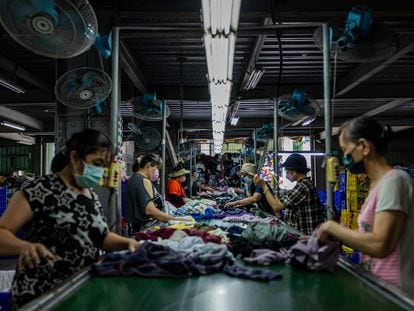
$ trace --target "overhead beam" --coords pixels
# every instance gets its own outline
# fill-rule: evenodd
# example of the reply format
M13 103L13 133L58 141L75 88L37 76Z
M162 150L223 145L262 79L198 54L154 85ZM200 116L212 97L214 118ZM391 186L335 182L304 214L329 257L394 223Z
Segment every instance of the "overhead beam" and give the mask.
M414 46L414 36L405 36L401 38L400 49L392 56L384 61L377 62L373 63L362 64L358 66L338 81L338 85L336 93L336 96L341 96L354 88L385 68L406 54L413 50Z
M15 141L25 143L23 144L33 145L37 142L36 141L34 137L30 136L20 133L4 132L0 132L0 138L3 138Z
M406 103L414 99L412 98L398 98L386 104L382 105L363 114L363 116L367 116L371 117L382 113L391 109L393 109ZM332 136L333 136L339 133L340 128L336 127L332 129ZM326 136L326 132L324 131L320 133L320 138L325 140Z
M27 115L6 107L2 106L0 106L0 117L17 123L34 129L43 130L44 126L42 121L38 120Z
M121 39L120 42L120 60L122 68L125 72L134 85L140 93L140 94L144 94L148 86L145 78L143 73L135 59L132 52L130 50L125 41Z
M0 54L0 68L4 69L6 71L16 75L18 77L43 90L47 92L52 92L52 87L47 83L32 73L28 71L9 59L4 56Z

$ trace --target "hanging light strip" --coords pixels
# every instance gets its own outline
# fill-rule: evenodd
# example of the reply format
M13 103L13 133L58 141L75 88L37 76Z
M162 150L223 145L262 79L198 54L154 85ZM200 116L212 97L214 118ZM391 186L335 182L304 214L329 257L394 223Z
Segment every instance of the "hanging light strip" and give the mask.
M214 149L216 153L220 153L224 139L224 135L226 120L230 98L233 70L236 35L240 11L241 0L202 0L202 10L204 30L204 42L207 62L209 86L212 106L212 120Z

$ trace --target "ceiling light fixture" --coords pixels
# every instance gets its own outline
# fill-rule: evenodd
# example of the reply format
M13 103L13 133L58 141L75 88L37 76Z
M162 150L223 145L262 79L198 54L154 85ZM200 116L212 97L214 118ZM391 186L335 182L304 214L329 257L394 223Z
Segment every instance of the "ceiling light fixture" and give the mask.
M257 86L263 75L265 71L264 69L260 68L255 68L251 73L247 82L243 89L246 91L251 89L255 89Z
M24 94L26 92L25 89L24 89L13 82L1 77L0 80L0 85L9 89L15 92L16 93L20 94Z
M240 117L232 117L231 120L231 124L232 126L236 126L238 124L239 118Z
M6 126L12 128L22 131L25 131L26 129L25 127L17 124L6 121L2 121L1 123L0 121L0 125Z
M208 73L209 86L212 108L212 122L214 147L215 153L220 153L224 139L225 126L232 84L232 80L236 35L240 11L241 0L202 0L202 14L204 29L204 43L206 54Z

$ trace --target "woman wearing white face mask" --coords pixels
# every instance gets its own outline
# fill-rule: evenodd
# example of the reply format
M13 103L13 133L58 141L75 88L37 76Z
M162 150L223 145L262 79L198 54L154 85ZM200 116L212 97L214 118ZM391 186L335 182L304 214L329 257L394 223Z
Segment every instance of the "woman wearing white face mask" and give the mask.
M325 217L317 192L317 190L310 179L307 175L308 170L305 156L298 154L291 154L281 166L286 170L286 176L290 182L296 182L294 188L279 197L275 197L263 180L255 175L254 183L263 187L265 197L276 215L281 211L285 209L285 215L284 220L289 224L305 234L311 234L316 227L324 221Z
M92 129L87 129L75 134L68 140L64 154L57 154L59 161L55 161L54 171L59 173L47 175L25 183L9 202L7 209L0 220L0 255L19 255L18 268L12 287L13 308L16 309L33 299L61 284L68 278L84 267L91 264L97 259L98 249L111 250L128 249L132 251L139 245L135 240L125 238L110 232L102 214L102 207L97 196L92 188L97 186L103 174L103 167L108 165L111 155L111 143L108 137L102 133ZM15 233L22 228L26 231L26 240L22 240L16 237Z
M141 230L142 226L149 221L150 218L162 221L172 220L175 218L161 211L164 209L164 202L162 196L157 191L152 182L159 180L159 171L162 161L160 157L156 154L147 154L134 163L132 168L134 172L133 176L128 181L126 189L126 220L131 225L133 233Z

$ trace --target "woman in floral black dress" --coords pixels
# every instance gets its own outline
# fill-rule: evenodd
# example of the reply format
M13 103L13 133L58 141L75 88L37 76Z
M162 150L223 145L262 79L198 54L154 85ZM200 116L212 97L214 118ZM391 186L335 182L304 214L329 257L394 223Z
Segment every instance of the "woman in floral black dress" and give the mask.
M103 174L103 167L108 165L111 155L111 142L107 136L93 129L85 129L73 135L66 145L65 156L59 172L37 178L33 181L26 182L22 187L12 198L3 216L0 220L0 255L19 255L18 266L12 288L13 309L17 309L31 300L63 283L68 278L97 259L98 249L111 250L128 249L132 251L136 249L138 244L135 240L122 237L109 231L102 212L102 207L94 190ZM22 228L26 231L26 240L22 240L16 237L15 233Z

